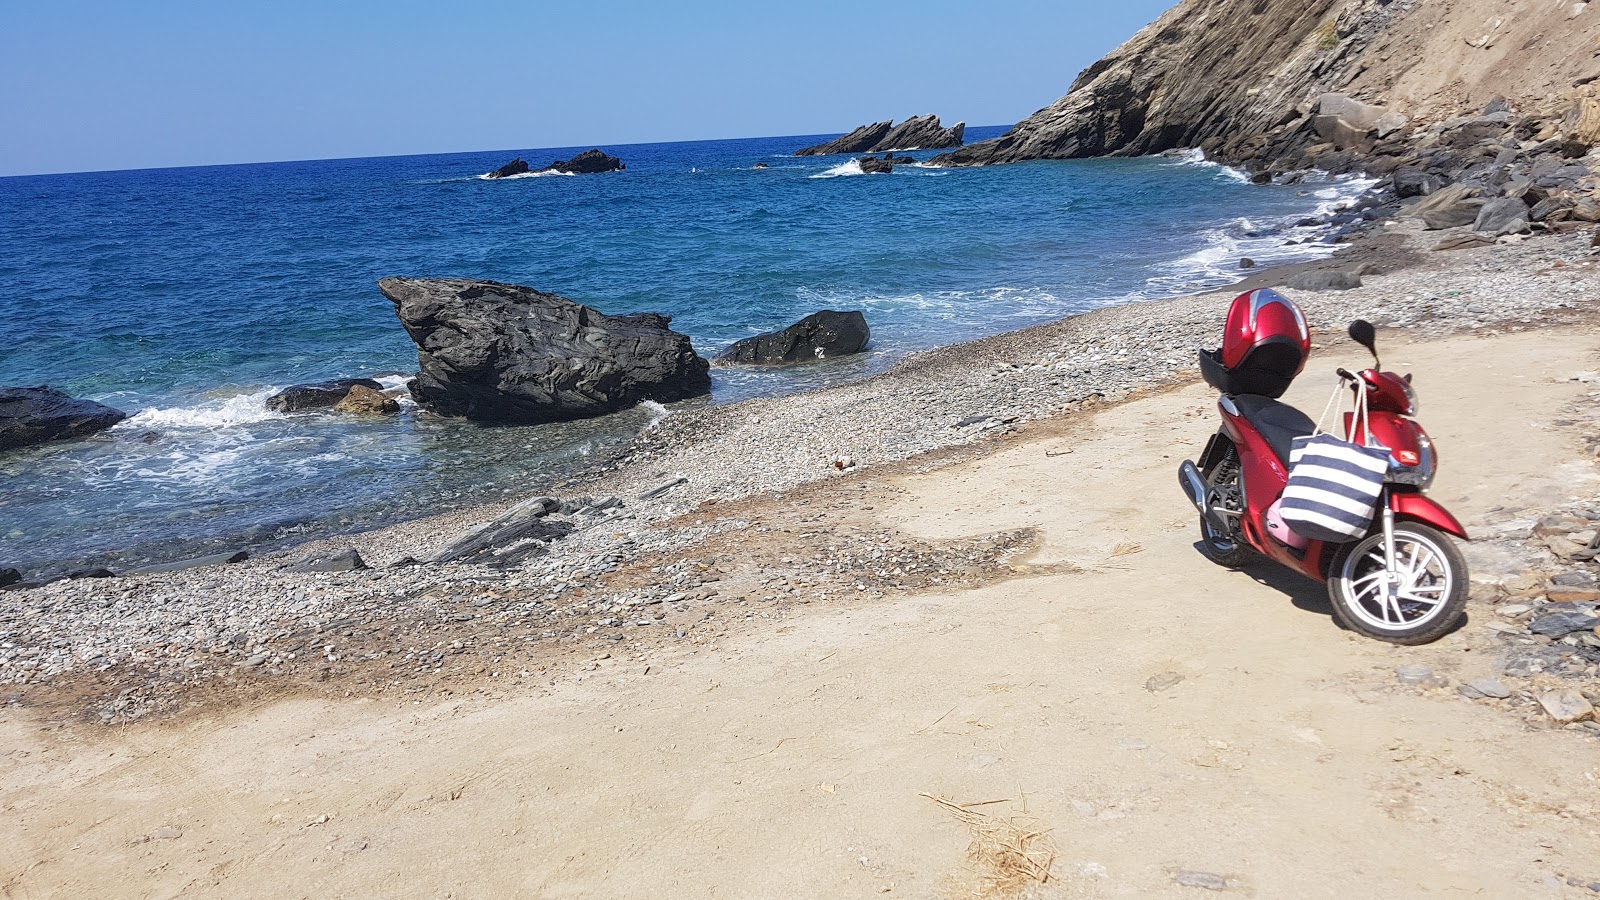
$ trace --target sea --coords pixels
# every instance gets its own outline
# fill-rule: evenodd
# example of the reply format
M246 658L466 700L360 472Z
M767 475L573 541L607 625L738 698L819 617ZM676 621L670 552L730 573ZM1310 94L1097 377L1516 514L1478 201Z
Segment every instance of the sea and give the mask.
M863 310L873 335L866 355L784 369L713 368L712 404L782 394L870 376L915 352L1033 325L1091 309L1221 287L1241 277L1241 256L1265 265L1330 255L1327 228L1302 224L1361 194L1367 182L1318 178L1294 185L1260 185L1195 153L1169 157L1031 162L977 170L906 166L867 176L850 157L793 157L793 151L833 135L602 146L625 162L625 172L576 176L536 174L491 181L481 176L518 155L538 167L588 146L0 178L0 385L47 385L128 411L129 419L97 436L0 454L0 563L38 579L95 566L114 570L225 550L259 551L541 491L612 454L674 409L653 404L599 419L554 426L490 427L430 415L405 402L399 417L378 420L267 411L264 400L288 384L365 375L399 388L416 368L416 350L374 282L391 275L489 278L550 291L610 313L664 312L707 358L741 338L785 326L818 309ZM1001 134L998 127L968 129L969 141Z

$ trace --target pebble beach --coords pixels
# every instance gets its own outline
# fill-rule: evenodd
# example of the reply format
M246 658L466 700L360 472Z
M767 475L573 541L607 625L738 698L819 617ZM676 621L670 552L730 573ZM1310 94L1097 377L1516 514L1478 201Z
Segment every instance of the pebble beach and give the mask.
M0 680L7 700L110 723L237 697L301 691L376 694L470 689L490 678L554 684L603 647L648 665L652 656L714 645L733 630L772 627L806 605L856 604L921 588L972 586L1013 577L1033 538L1024 533L997 533L946 547L878 526L823 523L820 510L843 503L878 475L930 470L992 451L1022 431L1071 423L1078 414L1196 381L1194 351L1214 344L1234 289L1110 308L1019 331L915 355L872 379L800 394L673 411L614 458L559 486L549 518L565 535L535 548L513 566L427 561L464 531L490 521L510 504L456 512L218 566L116 578L66 580L8 593L0 619ZM1381 229L1383 253L1350 254L1368 260L1362 288L1318 293L1281 289L1306 310L1315 346L1305 378L1317 375L1316 349L1341 343L1343 324L1360 315L1379 325L1386 344L1468 331L1494 335L1587 320L1600 286L1600 259L1588 233L1505 239L1498 245L1432 253L1437 238L1409 219L1394 219ZM367 569L293 573L291 567L355 549Z

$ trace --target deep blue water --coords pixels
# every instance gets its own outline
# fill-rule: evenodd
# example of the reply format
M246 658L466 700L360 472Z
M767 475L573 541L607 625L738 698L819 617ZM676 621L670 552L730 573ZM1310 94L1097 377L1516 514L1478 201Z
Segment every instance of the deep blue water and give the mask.
M1351 185L1250 186L1227 170L1191 159L1042 162L979 170L902 169L891 175L861 176L844 157L798 159L788 153L819 138L795 137L606 147L628 164L625 173L484 180L476 176L519 154L537 166L587 147L0 178L0 320L6 323L0 385L50 384L137 414L102 437L0 455L0 563L42 574L92 563L116 567L244 543L261 547L534 490L626 440L650 419L648 409L569 426L493 430L413 414L380 424L320 415L276 416L261 407L271 390L297 381L414 370L416 351L373 283L387 274L484 277L550 290L608 312L661 311L708 356L739 338L787 324L819 308L863 309L874 332L873 351L865 357L789 371L714 370L716 403L877 372L907 352L1030 325L1094 307L1216 286L1232 279L1240 254L1265 262L1327 253L1325 244L1284 245L1311 232L1291 223L1352 193ZM970 129L974 141L1003 129Z

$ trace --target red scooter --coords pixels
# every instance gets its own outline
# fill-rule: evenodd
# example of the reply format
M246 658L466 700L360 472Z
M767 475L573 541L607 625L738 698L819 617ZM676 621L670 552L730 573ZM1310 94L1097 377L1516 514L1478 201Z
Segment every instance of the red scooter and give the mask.
M1264 556L1326 585L1334 613L1343 625L1366 636L1400 645L1432 642L1454 628L1462 616L1469 589L1466 561L1449 537L1468 538L1458 520L1425 493L1434 476L1438 458L1426 433L1411 417L1418 411L1410 376L1381 371L1373 325L1359 319L1350 325L1348 334L1374 354L1374 366L1355 375L1339 368L1340 383L1366 395L1371 444L1390 451L1389 468L1372 525L1365 536L1344 544L1309 540L1293 532L1278 514L1278 502L1287 481L1292 439L1314 433L1317 424L1297 409L1277 401L1304 367L1310 351L1309 331L1300 308L1278 293L1264 289L1241 294L1230 307L1223 344L1219 351L1199 351L1200 369L1207 383L1219 390L1222 423L1197 462L1184 461L1178 480L1200 514L1201 548L1216 563L1235 569ZM1344 437L1357 427L1354 413L1344 413Z

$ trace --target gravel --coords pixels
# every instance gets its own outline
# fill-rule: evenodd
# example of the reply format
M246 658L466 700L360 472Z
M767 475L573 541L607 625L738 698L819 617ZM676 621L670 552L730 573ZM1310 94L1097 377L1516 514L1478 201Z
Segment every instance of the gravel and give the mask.
M53 703L111 723L180 707L186 699L257 690L274 676L300 683L335 681L350 690L430 690L442 677L544 678L564 648L583 651L627 641L641 657L668 642L713 643L730 621L780 619L796 604L869 600L894 591L978 583L1006 575L1008 558L1029 545L1030 534L1001 535L965 544L931 546L883 529L845 528L809 517L802 497L751 506L805 486L833 497L856 488L855 472L936 452L984 444L1025 424L1195 379L1194 350L1215 345L1232 290L1109 308L1042 326L920 354L867 381L797 395L677 411L586 476L560 486L561 507L548 518L573 526L564 538L523 548L515 565L420 564L469 527L484 524L513 504L458 512L220 566L117 578L66 580L0 594L0 684L27 688L4 693L14 702ZM1579 318L1600 291L1600 268L1588 234L1568 234L1424 257L1420 268L1367 277L1359 289L1315 294L1284 289L1306 312L1319 344L1356 315L1423 339L1462 330L1517 331ZM346 551L374 568L342 572L292 572L284 567ZM1416 222L1396 219L1386 227L1389 240L1421 241ZM937 453L912 466L941 464Z

